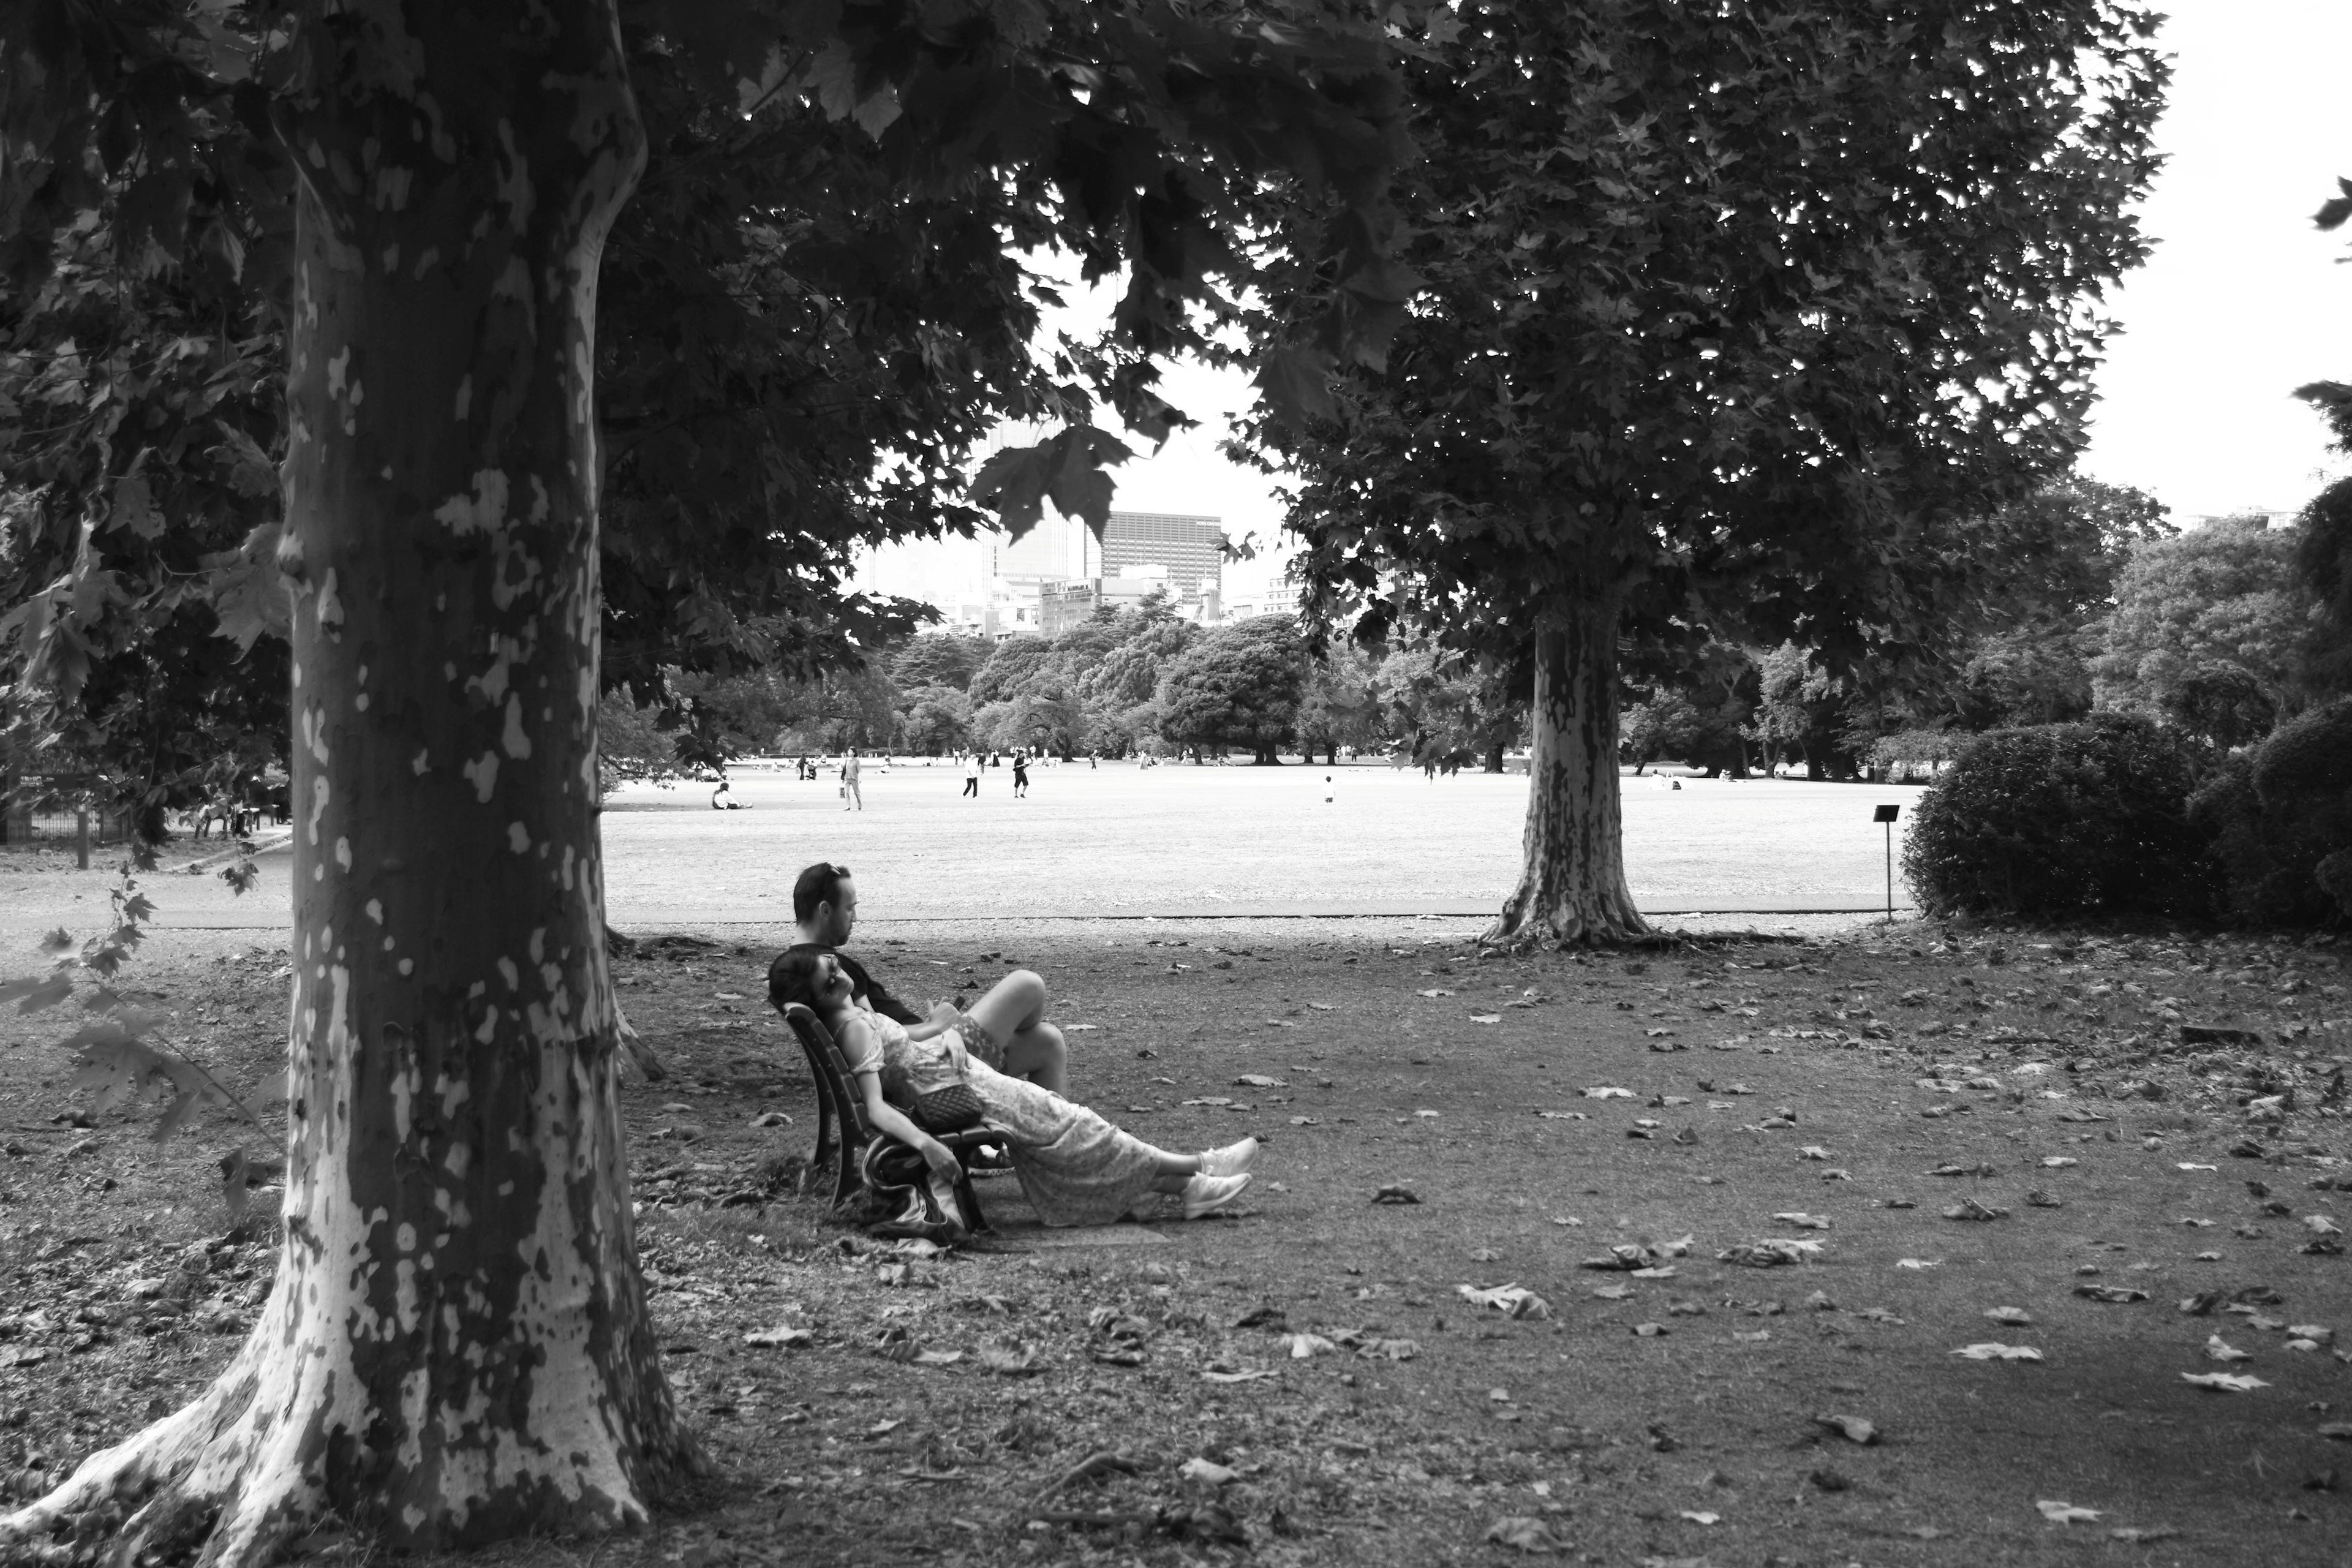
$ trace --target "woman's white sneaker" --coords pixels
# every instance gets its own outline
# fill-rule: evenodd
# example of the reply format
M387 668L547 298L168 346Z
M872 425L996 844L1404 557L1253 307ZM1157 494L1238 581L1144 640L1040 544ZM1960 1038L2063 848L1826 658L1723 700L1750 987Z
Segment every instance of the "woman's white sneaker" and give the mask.
M1223 1208L1234 1202L1250 1184L1253 1178L1247 1173L1225 1177L1204 1174L1191 1176L1181 1193L1184 1219L1191 1220L1201 1218Z
M1231 1144L1205 1152L1199 1156L1202 1174L1215 1177L1223 1177L1239 1174L1247 1170L1253 1163L1259 1145L1255 1137L1250 1137Z

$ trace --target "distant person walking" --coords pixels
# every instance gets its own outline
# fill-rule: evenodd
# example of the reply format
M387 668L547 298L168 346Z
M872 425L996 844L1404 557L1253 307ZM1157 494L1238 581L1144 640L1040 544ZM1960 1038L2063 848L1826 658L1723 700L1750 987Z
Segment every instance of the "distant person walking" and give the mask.
M963 786L961 797L978 798L981 762L977 752L967 753L963 765Z
M1013 792L1014 798L1025 798L1029 784L1028 762L1026 752L1015 751L1013 759Z
M842 790L845 810L855 809L862 811L861 764L859 752L854 747L847 750L841 769Z

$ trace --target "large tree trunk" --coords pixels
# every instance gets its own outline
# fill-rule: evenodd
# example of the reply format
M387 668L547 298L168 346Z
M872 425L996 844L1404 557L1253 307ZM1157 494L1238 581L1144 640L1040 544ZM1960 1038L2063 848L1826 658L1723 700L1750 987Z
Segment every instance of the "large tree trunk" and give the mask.
M1604 601L1578 606L1566 625L1538 634L1528 797L1521 879L1483 939L1491 942L1536 942L1592 945L1648 940L1654 935L1632 900L1623 875L1618 763L1614 608Z
M57 1493L0 1523L0 1542L50 1541L110 1511L121 1562L202 1542L205 1563L257 1563L327 1510L410 1549L635 1525L664 1480L696 1463L662 1375L636 1267L616 1089L616 1023L605 966L595 769L599 600L593 392L595 282L602 242L643 161L610 0L479 1L367 11L318 43L334 75L286 134L299 171L283 568L293 590L294 962L284 1236L274 1289L236 1359L194 1405L85 1463Z

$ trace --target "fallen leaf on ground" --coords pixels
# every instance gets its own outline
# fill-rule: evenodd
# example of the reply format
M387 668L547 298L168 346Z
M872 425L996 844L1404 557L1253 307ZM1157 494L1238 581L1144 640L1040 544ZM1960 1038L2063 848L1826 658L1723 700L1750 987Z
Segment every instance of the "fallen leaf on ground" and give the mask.
M2251 1355L2230 1345L2217 1333L2210 1337L2202 1351L2206 1360L2223 1363L2232 1363L2251 1359Z
M1285 1346L1293 1359L1306 1359L1322 1352L1333 1351L1338 1348L1334 1342L1320 1335L1307 1332L1297 1332L1280 1336L1277 1342Z
M1821 1242L1785 1238L1768 1238L1752 1242L1738 1244L1717 1255L1719 1259L1740 1267L1761 1268L1799 1265L1819 1255L1823 1246Z
M1877 1442L1878 1433L1874 1424L1859 1416L1833 1414L1822 1414L1811 1417L1815 1424L1839 1434L1857 1445L1869 1446Z
M1565 1550L1564 1543L1552 1535L1547 1525L1539 1520L1523 1516L1507 1516L1492 1523L1484 1539L1486 1542L1498 1544L1528 1553L1552 1553Z
M2111 1539L2130 1543L2150 1543L2177 1538L2182 1533L2173 1527L2123 1527L2113 1529L2108 1532Z
M2100 1511L2078 1507L2063 1501L2039 1500L2035 1506L2046 1520L2057 1523L2094 1521L2101 1517Z
M1469 1021L1475 1024L1485 1025L1498 1024L1501 1020L1499 1014L1474 1014L1469 1016Z
M1453 995L1454 992L1445 988L1429 988L1418 991L1418 994L1425 998L1440 998Z
M1361 1359L1379 1359L1400 1362L1414 1359L1420 1352L1418 1342L1408 1339L1371 1339L1358 1348L1357 1354Z
M1942 1210L1943 1216L1948 1219L1965 1221L1992 1221L2007 1216L2010 1210L1988 1206L1972 1198L1965 1198L1958 1204Z
M1831 1151L1824 1147L1817 1145L1805 1145L1799 1150L1798 1158L1801 1161L1825 1161L1832 1157Z
M1038 1370L1036 1347L1027 1344L985 1344L977 1352L978 1363L987 1371L1004 1376L1028 1375Z
M2033 1321L2030 1313L2021 1309L2014 1307L1997 1307L1985 1311L1983 1317L2006 1326L2029 1326Z
M1186 1461L1179 1469L1182 1479L1211 1486L1224 1486L1239 1479L1236 1471L1203 1458L1196 1457Z
M1914 1258L1906 1258L1897 1260L1897 1267L1905 1269L1920 1270L1941 1267L1943 1259L1925 1259Z
M2148 1300L2147 1291L2126 1287L2084 1284L2074 1287L2074 1292L2077 1297L2109 1304L2126 1304Z
M2044 1358L2039 1350L2032 1347L2009 1345L1995 1342L1988 1342L1965 1346L1951 1352L1952 1355L1977 1361L2021 1361L2040 1362Z
M2063 1156L2044 1156L2040 1163L2044 1168L2060 1169L2079 1165L2080 1162L2077 1158Z
M1614 1087L1601 1086L1586 1088L1580 1091L1585 1098L1602 1100L1622 1098L1630 1100L1633 1097L1631 1090Z
M1411 1189L1401 1184L1390 1184L1378 1188L1371 1200L1375 1204L1398 1205L1418 1205L1421 1201L1417 1194Z
M1277 1374L1270 1371L1255 1369L1223 1370L1213 1368L1203 1371L1202 1377L1209 1382L1222 1384L1236 1384L1272 1379Z
M1827 1218L1800 1212L1776 1213L1772 1217L1778 1221L1810 1229L1827 1230L1832 1227L1832 1222Z
M1249 1073L1241 1075L1234 1081L1235 1085L1264 1089L1287 1087L1286 1081L1261 1074Z
M1476 1288L1465 1283L1457 1286L1457 1295L1475 1307L1496 1309L1515 1320L1528 1319L1547 1320L1551 1316L1549 1302L1533 1291L1514 1282L1491 1288Z
M1550 1120L1562 1120L1587 1121L1590 1117L1581 1112L1538 1110L1536 1113L1539 1118Z
M1683 1520L1705 1526L1710 1526L1719 1522L1722 1516L1717 1512L1698 1510L1681 1510L1678 1515Z
M743 1342L751 1346L789 1348L813 1343L814 1334L809 1330L785 1325L780 1325L771 1329L751 1331L744 1334Z
M2203 1374L2182 1373L2181 1379L2194 1385L2216 1391L2244 1393L2269 1386L2265 1381L2251 1375L2219 1373Z

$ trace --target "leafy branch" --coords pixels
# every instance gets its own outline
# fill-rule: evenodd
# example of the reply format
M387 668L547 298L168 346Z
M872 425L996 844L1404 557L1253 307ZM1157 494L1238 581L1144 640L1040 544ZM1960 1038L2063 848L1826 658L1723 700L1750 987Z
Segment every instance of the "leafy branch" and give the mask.
M106 983L115 978L141 944L156 908L139 888L138 870L153 863L151 851L123 864L111 897L111 929L84 943L79 952L60 959L47 974L0 983L0 1006L14 1001L20 1016L44 1011L79 996L83 1010L101 1016L59 1043L76 1054L71 1089L95 1090L99 1112L138 1101L159 1089L171 1096L151 1140L164 1142L202 1105L218 1106L260 1127L258 1113L178 1045L159 1033L168 1015L134 1003ZM237 860L222 874L241 893L256 875L249 843L244 843ZM61 928L49 933L42 946L58 952L72 946L72 936ZM81 992L76 979L87 975L100 983Z

